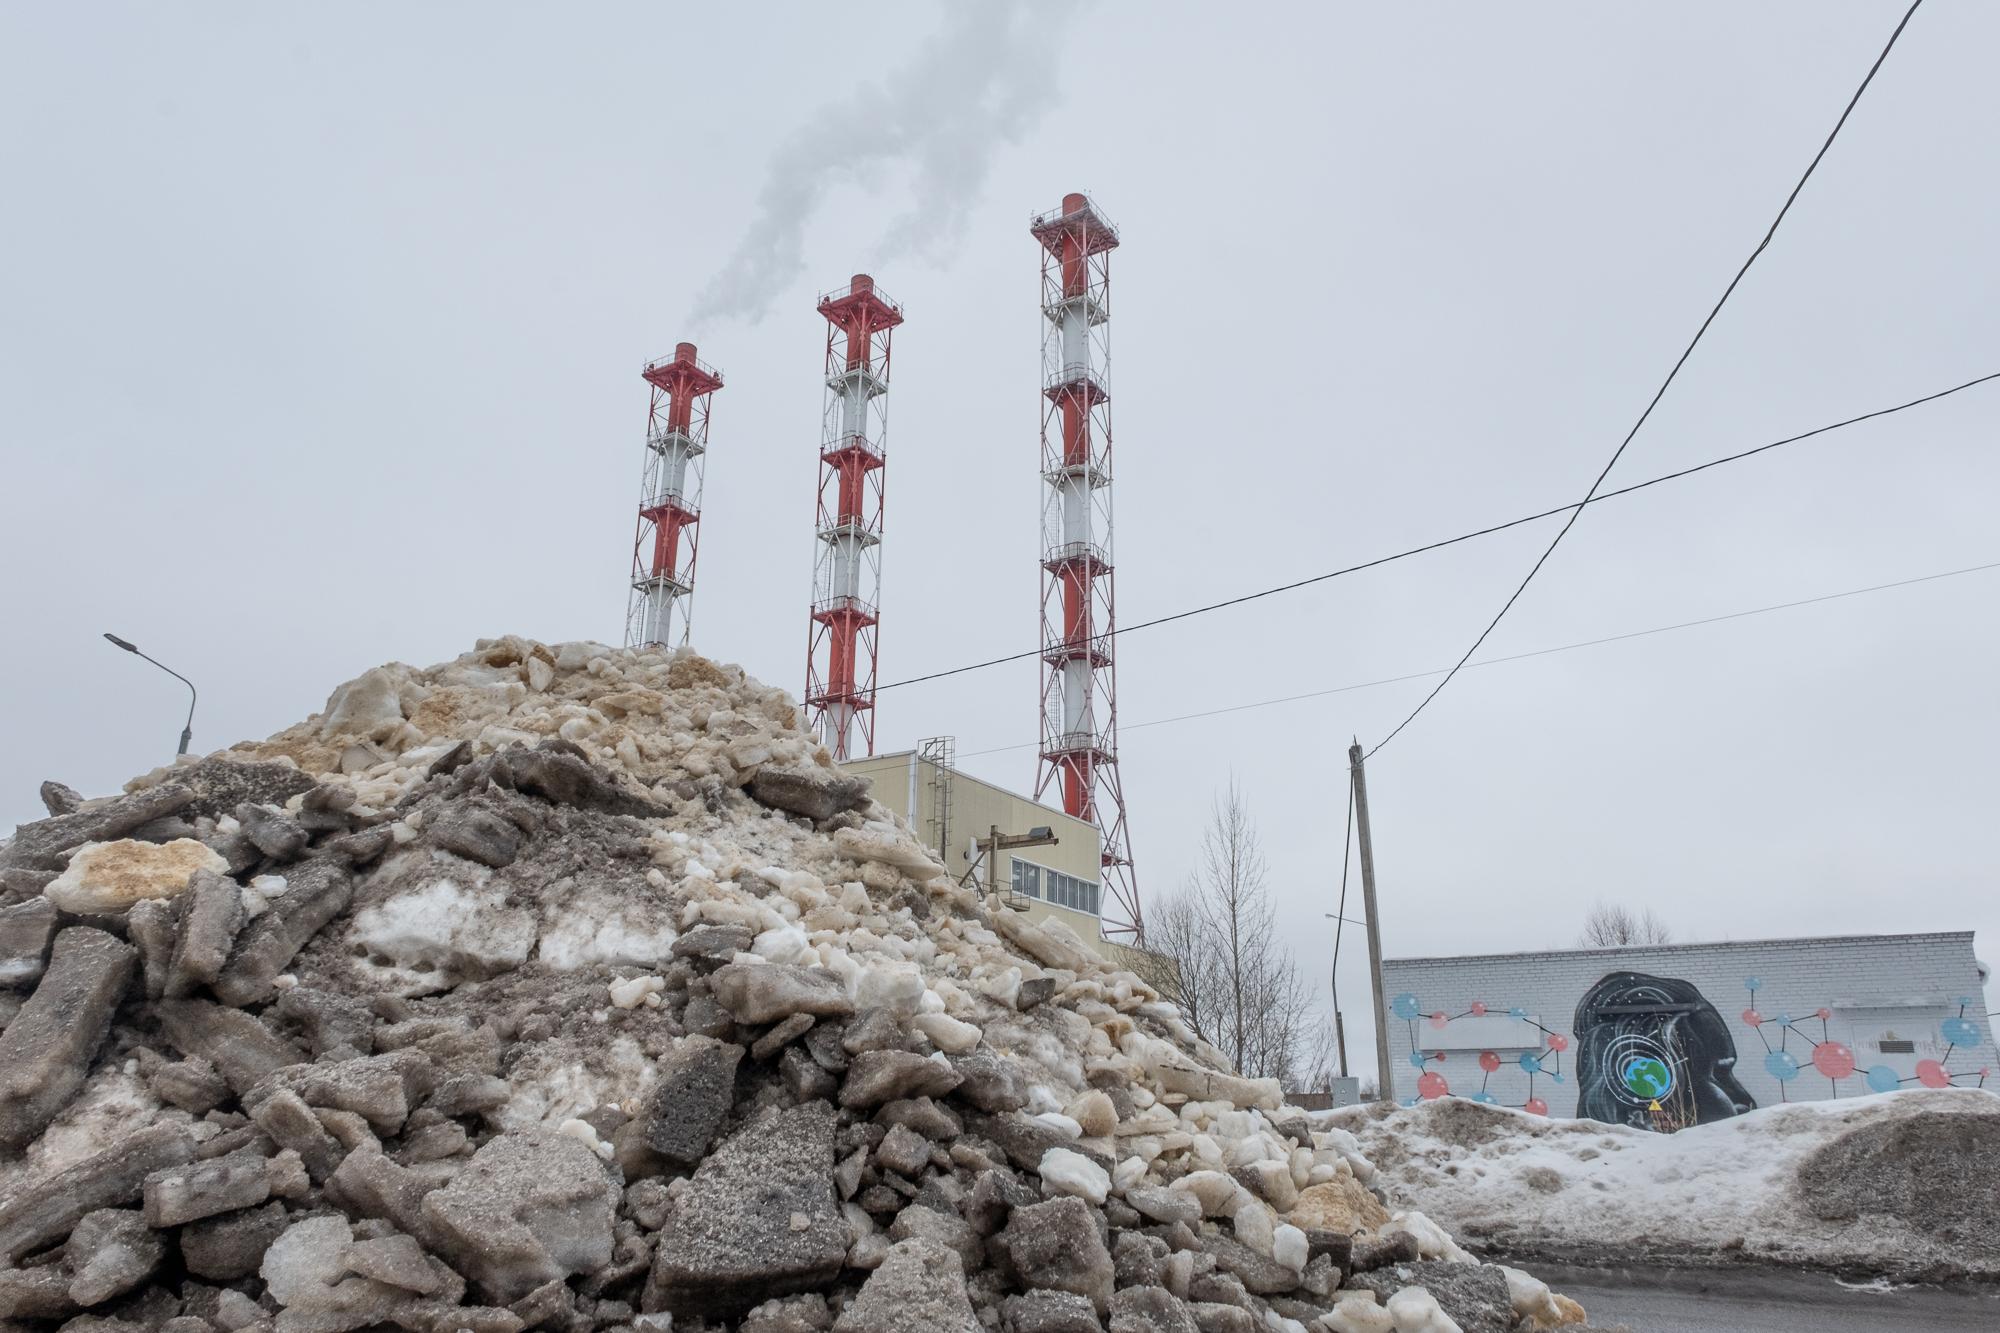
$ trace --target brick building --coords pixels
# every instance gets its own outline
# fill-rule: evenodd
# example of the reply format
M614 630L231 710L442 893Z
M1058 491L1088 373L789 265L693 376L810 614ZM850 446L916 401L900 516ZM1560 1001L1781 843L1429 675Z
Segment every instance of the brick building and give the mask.
M1984 990L1988 969L1975 959L1971 931L1686 944L1492 955L1384 960L1394 1095L1400 1102L1455 1094L1551 1114L1669 1130L1787 1101L1820 1100L1918 1086L2000 1086L2000 1057L1990 1028Z

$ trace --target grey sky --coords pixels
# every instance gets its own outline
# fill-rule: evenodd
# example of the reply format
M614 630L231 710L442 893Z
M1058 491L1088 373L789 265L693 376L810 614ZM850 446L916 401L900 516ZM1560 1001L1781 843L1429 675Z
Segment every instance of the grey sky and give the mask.
M646 402L637 367L689 334L695 301L733 253L776 155L808 125L850 120L854 161L870 159L867 123L835 111L872 70L895 71L935 38L943 6L9 6L0 17L0 400L6 403L0 821L32 817L44 776L99 792L172 754L180 686L97 639L114 629L199 681L198 748L274 731L318 707L332 685L381 660L438 661L491 634L618 638ZM1802 169L1904 6L1799 1L1662 6L1105 5L1045 19L1042 114L1011 113L965 154L881 160L827 188L768 319L708 322L700 348L729 378L716 400L695 627L700 647L796 691L803 677L822 331L811 297L865 268L906 307L891 398L883 675L889 681L1036 642L1037 261L1026 218L1087 187L1126 235L1113 269L1120 612L1136 621L1571 500L1582 492ZM2000 926L1996 572L1465 674L1371 766L1388 949L1406 955L1563 945L1596 897L1652 905L1685 938ZM1992 243L2000 6L1944 2L1921 11L1813 184L1609 484L1623 484L2000 369ZM1588 514L1487 648L1495 656L2000 559L1997 387L1619 501ZM1129 723L1449 664L1551 535L1545 525L1124 640L1120 711ZM1420 681L1128 734L1123 755L1142 888L1176 884L1213 791L1235 770L1260 821L1300 955L1324 975L1349 736L1380 737L1428 687ZM883 695L881 748L949 731L966 752L1033 741L1034 662ZM1027 787L1031 750L968 760L980 775ZM1346 991L1356 1053L1368 1042L1360 968Z

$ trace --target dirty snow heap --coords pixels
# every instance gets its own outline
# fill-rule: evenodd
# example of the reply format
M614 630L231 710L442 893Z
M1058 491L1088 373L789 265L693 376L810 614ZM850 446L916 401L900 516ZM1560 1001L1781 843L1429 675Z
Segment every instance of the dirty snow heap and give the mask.
M1184 1029L1172 1005L1057 926L985 910L799 728L788 697L703 658L504 638L428 671L390 664L339 687L320 714L270 739L152 773L107 800L46 784L49 813L0 847L0 1329L275 1333L645 1330L1209 1333L1488 1333L1582 1323L1581 1310L1522 1273L1473 1261L1421 1213L1387 1210L1353 1136L1312 1129L1272 1082L1237 1077Z

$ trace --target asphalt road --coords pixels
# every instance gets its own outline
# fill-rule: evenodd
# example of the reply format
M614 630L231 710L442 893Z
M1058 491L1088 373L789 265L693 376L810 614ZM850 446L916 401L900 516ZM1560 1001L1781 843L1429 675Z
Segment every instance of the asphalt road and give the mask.
M1823 1277L1779 1271L1700 1275L1646 1271L1614 1275L1595 1271L1567 1275L1544 1268L1534 1270L1558 1290L1581 1302L1593 1328L1607 1329L1623 1325L1635 1333L1993 1333L2000 1328L2000 1292L1909 1288L1891 1291L1855 1290Z

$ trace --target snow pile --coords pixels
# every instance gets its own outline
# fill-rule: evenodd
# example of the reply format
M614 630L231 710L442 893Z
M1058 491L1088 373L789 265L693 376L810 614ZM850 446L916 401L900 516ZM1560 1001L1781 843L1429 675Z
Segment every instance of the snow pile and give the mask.
M1906 1280L2000 1277L2000 1095L1969 1089L1913 1089L1848 1099L1775 1106L1667 1135L1584 1120L1560 1121L1453 1098L1402 1108L1352 1108L1315 1118L1324 1128L1352 1134L1392 1197L1418 1198L1428 1213L1482 1250L1554 1261L1699 1265L1757 1262L1811 1266L1861 1276Z
M1057 926L987 911L800 728L788 697L703 658L508 638L431 669L382 666L337 689L322 712L273 738L149 774L107 801L45 785L50 813L0 849L0 1150L0 1328L327 1333L389 1325L415 1330L977 1330L996 1333L1385 1330L1475 1333L1581 1324L1582 1312L1525 1274L1476 1262L1422 1212L1386 1208L1356 1136L1312 1127L1271 1082L1233 1076L1158 994Z

